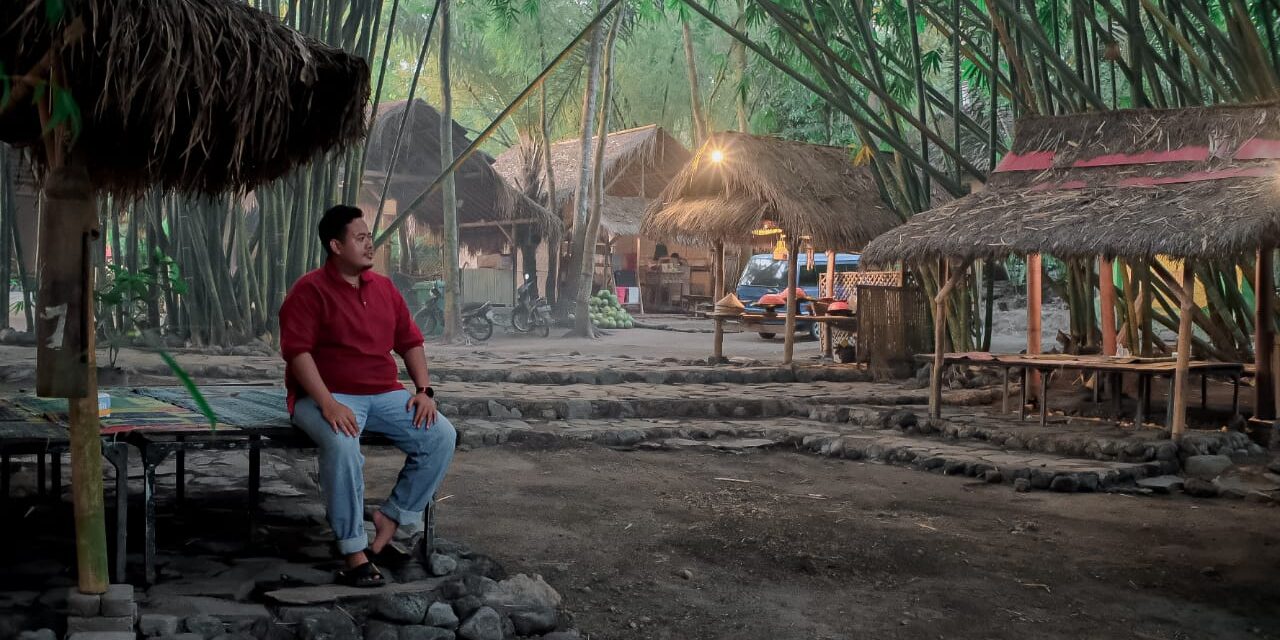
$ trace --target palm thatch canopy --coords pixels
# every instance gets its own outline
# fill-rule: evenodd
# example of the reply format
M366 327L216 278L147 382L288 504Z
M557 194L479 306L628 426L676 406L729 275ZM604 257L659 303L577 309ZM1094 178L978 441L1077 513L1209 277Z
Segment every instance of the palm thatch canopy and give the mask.
M604 175L605 193L609 196L628 198L655 198L691 157L688 150L657 124L632 129L609 133L606 138L604 156ZM581 162L581 139L576 138L553 143L549 154L556 182L557 210L561 210L570 203L578 188L578 173ZM526 149L532 142L525 140L498 156L495 167L514 187L545 201L545 171L529 172L531 155ZM596 140L593 136L591 146L594 154ZM536 176L536 182L530 184L531 176Z
M520 219L532 220L539 229L555 225L558 221L535 209L516 208L518 196L493 167L494 158L482 152L476 152L454 173L458 206L458 223L474 225L459 229L460 242L473 249L498 251L507 243L506 236L493 226L473 226L496 222L509 227L518 210ZM387 197L405 204L415 199L439 176L443 168L440 152L441 114L421 99L414 99L401 141ZM370 132L371 138L365 164L365 186L375 199L380 197L401 123L409 104L405 99L380 105ZM417 219L437 231L443 229L443 196L438 189L417 211ZM454 154L458 154L471 144L466 129L455 121L452 126Z
M0 3L0 58L14 78L12 100L0 106L0 140L32 148L35 164L42 169L49 165L41 141L42 124L33 96L38 97L35 81L54 72L71 97L56 93L50 112L80 122L71 153L86 166L95 189L130 197L154 187L191 193L244 192L284 174L296 165L361 138L365 132L364 106L369 94L369 68L363 60L299 34L271 16L233 0L18 0ZM49 17L61 5L63 14Z
M1013 146L983 190L913 217L908 223L873 241L864 254L867 263L916 262L946 258L968 260L1017 254L1047 253L1061 258L1170 256L1227 261L1280 241L1280 103L1267 104L1167 110L1129 110L1019 119Z
M869 167L854 166L848 149L795 142L769 137L727 132L713 135L666 188L658 201L651 205L643 226L645 235L690 244L707 246L719 241L743 246L752 243L752 232L770 224L795 237L808 236L816 247L835 250L856 250L875 237L902 223L900 217L884 203Z

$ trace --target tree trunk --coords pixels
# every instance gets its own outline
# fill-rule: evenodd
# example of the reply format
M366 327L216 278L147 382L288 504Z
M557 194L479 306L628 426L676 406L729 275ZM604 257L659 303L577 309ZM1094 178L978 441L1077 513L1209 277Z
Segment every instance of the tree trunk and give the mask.
M586 86L584 92L579 174L577 191L574 195L574 209L571 251L569 270L569 279L565 281L564 291L575 293L578 289L578 279L582 271L582 261L592 261L594 250L594 238L588 243L586 236L590 207L591 163L591 141L597 115L600 62L604 40L604 35L598 25L592 36L589 55ZM566 313L568 302L562 299Z
M444 228L444 253L443 266L446 274L444 340L449 343L460 334L460 282L461 278L458 262L458 235L457 206L454 175L449 173L442 185ZM451 34L450 16L451 8L449 0L441 0L439 61L441 90L441 167L448 167L455 159L453 150L452 103L449 62Z
M547 108L548 104L546 83L540 85L539 130L541 142L542 164L545 172L546 208L562 221L562 213L557 194L555 171L551 157L552 138ZM558 297L558 283L560 234L554 230L543 235L547 246L548 272L544 288L545 296L550 304L555 304ZM537 12L536 17L539 34L540 60L543 67L547 64L541 17L541 13Z
M615 17L604 46L603 61L600 71L604 86L599 106L598 127L594 160L592 164L591 199L590 217L586 226L577 288L575 329L574 333L589 336L593 333L589 313L589 299L591 294L595 247L599 234L603 193L604 156L609 124L609 105L612 83L612 61L617 32L623 16L621 10Z
M693 42L688 20L682 20L682 37L687 66L691 107L691 117L695 139L695 147L699 146L707 138L708 133L701 100Z
M731 56L734 66L736 78L735 88L735 109L739 132L749 133L749 117L747 111L747 59L745 45L735 39L731 46ZM738 0L739 17L735 28L741 31L746 27L746 19L745 0Z

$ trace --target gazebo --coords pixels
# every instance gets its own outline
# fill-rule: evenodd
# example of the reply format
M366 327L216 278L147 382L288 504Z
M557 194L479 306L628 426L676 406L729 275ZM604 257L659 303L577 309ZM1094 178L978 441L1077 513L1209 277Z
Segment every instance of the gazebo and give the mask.
M365 132L364 106L369 96L369 68L363 60L295 32L271 16L232 0L186 0L177 3L142 0L69 0L61 4L28 0L0 4L0 57L14 80L8 100L0 105L0 140L29 149L42 182L43 202L40 221L37 392L43 396L69 398L72 481L80 591L99 594L107 589L107 571L98 416L90 244L99 237L96 195L135 198L153 189L199 194L242 193L280 177L297 166L361 139Z
M794 351L798 253L806 237L812 246L830 250L855 250L901 223L901 218L883 201L869 167L853 165L849 149L788 141L777 138L723 131L710 137L650 208L641 231L647 235L715 248L718 264L722 265L725 246L750 246L761 229L778 230L787 237L789 261L784 361L790 364ZM716 270L715 296L723 295L725 288L722 266ZM718 331L716 356L720 357L721 339Z
M1256 419L1274 420L1275 410L1272 388L1273 302L1272 253L1280 242L1280 103L1166 110L1125 110L1065 116L1029 117L1017 121L1013 146L982 190L917 216L869 244L863 258L870 263L950 264L953 273L935 300L935 332L946 323L946 295L969 262L988 257L1053 255L1060 258L1102 260L1101 298L1104 354L1115 354L1114 288L1108 270L1113 258L1152 260L1159 256L1183 260L1179 300L1181 308L1173 398L1172 435L1178 439L1185 429L1186 383L1191 347L1194 280L1192 266L1195 261L1230 263L1256 254ZM932 412L938 416L942 341L935 345Z

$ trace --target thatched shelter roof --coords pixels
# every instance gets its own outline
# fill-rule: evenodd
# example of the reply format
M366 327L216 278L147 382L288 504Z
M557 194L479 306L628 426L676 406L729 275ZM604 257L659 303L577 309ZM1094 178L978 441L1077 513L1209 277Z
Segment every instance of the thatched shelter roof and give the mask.
M793 142L771 137L726 132L713 135L651 206L642 229L646 236L670 239L684 244L709 245L718 241L745 246L752 242L751 232L769 223L794 236L809 236L816 247L837 250L854 250L902 222L898 215L884 203L869 167L854 166L848 149ZM719 163L712 159L716 152L724 155Z
M271 16L233 0L67 0L57 3L34 0L0 2L0 58L13 76L48 77L51 62L74 100L82 125L72 150L87 166L93 186L101 191L132 197L152 187L194 193L242 192L281 176L296 165L361 138L365 131L364 106L369 94L369 68L363 60L299 34ZM14 82L14 93L23 96L0 108L0 140L31 148L38 168L48 166L40 140L42 128L29 83ZM61 4L65 11L58 21L50 22L46 11ZM82 27L79 37L64 38Z
M1162 255L1226 261L1265 246L1280 246L1280 104L1267 104L1167 110L1124 110L1065 116L1023 118L1016 123L1014 145L983 190L919 215L870 244L863 257L868 263L917 262L945 257L965 260L1044 252L1061 258L1105 256L1147 258Z
M607 196L631 198L655 198L691 157L688 150L657 124L609 133L606 138L604 157L604 181ZM550 155L556 180L557 210L565 207L576 193L581 156L580 137L551 144ZM498 156L495 167L515 188L546 198L545 173L539 171L537 185L527 185L529 154L521 149L530 142L524 141ZM594 153L596 137L590 142Z
M519 196L492 166L494 158L478 150L454 173L458 206L459 224L505 223L506 228L513 219L533 220L532 224L542 229L558 225L558 220L532 207L516 207ZM421 99L415 99L405 129L388 195L403 206L415 199L439 176L443 168L440 155L441 114ZM409 103L405 99L379 105L378 114L371 127L371 139L365 162L365 185L375 197L380 196L401 122ZM473 249L497 251L508 243L505 235L492 225L463 227L459 231L459 241ZM443 229L443 194L438 190L417 210L417 219L436 231ZM458 154L471 144L466 129L455 121L452 127L454 153Z

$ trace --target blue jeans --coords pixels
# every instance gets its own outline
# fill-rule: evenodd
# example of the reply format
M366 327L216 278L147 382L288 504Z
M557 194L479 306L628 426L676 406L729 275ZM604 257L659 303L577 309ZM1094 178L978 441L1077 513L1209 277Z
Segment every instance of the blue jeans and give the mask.
M454 453L457 433L451 423L438 412L434 423L428 427L417 428L412 424L413 414L405 408L412 396L406 389L375 395L332 394L336 400L351 409L361 430L388 437L407 457L395 487L380 511L402 526L422 524L425 509L443 479ZM345 555L366 550L368 538L364 525L364 498L363 457L358 438L335 432L312 398L303 398L296 403L292 421L318 445L320 480L325 497L329 522L335 534L340 552Z

